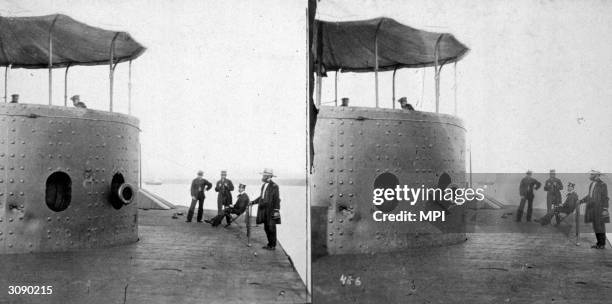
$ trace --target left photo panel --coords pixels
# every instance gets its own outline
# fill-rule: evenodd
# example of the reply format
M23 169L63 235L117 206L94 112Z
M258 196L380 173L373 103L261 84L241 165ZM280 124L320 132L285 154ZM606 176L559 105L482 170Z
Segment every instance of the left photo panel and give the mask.
M310 303L310 234L307 192L307 104L306 1L176 1L166 0L106 1L64 0L48 2L0 0L0 255L0 303Z

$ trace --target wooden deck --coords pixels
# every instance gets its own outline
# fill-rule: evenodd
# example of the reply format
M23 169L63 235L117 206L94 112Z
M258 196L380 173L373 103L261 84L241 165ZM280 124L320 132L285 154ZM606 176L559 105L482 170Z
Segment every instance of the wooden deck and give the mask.
M273 252L261 249L266 243L262 226L254 227L251 241L252 247L246 247L246 235L242 217L239 226L235 224L228 228L214 228L204 223L185 223L185 215L172 220L172 214L176 212L187 212L183 209L175 210L139 210L139 242L131 245L66 253L46 253L0 256L0 303L250 303L304 303L310 301L305 286L294 269L288 257L280 246ZM53 294L20 296L6 294L9 285L53 285ZM205 212L205 218L210 218L211 212Z
M559 227L541 226L537 223L516 223L512 216L502 217L503 213L516 211L512 209L478 211L482 226L478 226L477 233L469 233L466 243L444 247L406 250L402 252L386 254L327 256L313 261L313 303L563 303L612 303L612 251L608 244L606 251L590 249L595 239L591 229L583 227L578 246L568 222ZM354 280L341 281L343 275Z

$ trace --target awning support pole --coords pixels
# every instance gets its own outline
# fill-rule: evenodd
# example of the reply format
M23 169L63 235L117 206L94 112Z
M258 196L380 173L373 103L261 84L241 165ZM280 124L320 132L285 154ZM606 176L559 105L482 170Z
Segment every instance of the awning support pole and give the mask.
M109 87L110 91L109 100L109 111L113 113L113 96L114 76L114 70L116 66L116 64L114 64L114 50L115 42L120 32L116 32L114 36L111 43L110 50L109 71Z
M334 92L335 93L334 98L335 106L338 106L338 71L336 71L335 74Z
M424 102L425 83L426 79L426 68L423 68L422 71L423 71L422 80L422 84L421 97L419 101L417 102L417 106L421 105L420 106L420 109L422 109Z
M377 27L375 34L375 86L376 108L379 108L379 99L378 80L378 67L379 69L378 61L379 57L378 56L378 32L381 26L384 21L384 20L385 19L381 20Z
M128 114L131 115L131 106L132 88L132 60L129 61L128 70Z
M4 102L7 103L8 103L8 98L7 100L8 94L8 72L9 66L8 64L5 68L4 79Z
M68 73L70 65L66 66L65 74L64 85L64 106L67 106L67 97L68 79Z
M396 82L395 75L396 77L397 65L394 69L392 83L392 108L395 109L396 93L395 84Z
M457 116L458 109L457 98L457 63L455 60L454 67L454 115Z
M378 41L378 37L376 34L375 39L375 92L376 104L376 108L380 107L379 106L379 102L378 83Z
M439 48L440 42L444 34L441 34L438 38L435 45L434 51L434 55L435 61L434 59L435 77L435 89L436 109L436 113L439 113L439 99L440 77L440 73L442 66L439 66Z
M49 58L48 62L49 82L48 88L49 90L49 97L48 95L49 101L49 105L52 105L52 77L53 55L53 43L52 39L53 29L59 15L56 15L53 20L49 30L49 37L48 41L49 47Z

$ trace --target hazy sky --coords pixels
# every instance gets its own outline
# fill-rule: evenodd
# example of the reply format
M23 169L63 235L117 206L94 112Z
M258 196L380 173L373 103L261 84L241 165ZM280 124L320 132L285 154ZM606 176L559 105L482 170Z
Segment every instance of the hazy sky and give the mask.
M62 13L93 26L129 32L137 41L147 47L147 51L133 63L133 114L140 118L144 177L192 177L200 167L206 171L206 176L217 177L219 170L228 168L230 176L256 177L263 167L271 167L280 178L305 177L306 32L305 1L270 0L252 1L178 1L150 0L122 1L114 0L96 1L66 0L44 1L0 0L0 14L6 16L26 16ZM79 94L90 108L108 110L108 66L70 68L68 95ZM47 103L47 70L10 70L9 93L19 93L24 103ZM118 112L127 113L127 63L119 64L115 72L115 107ZM54 104L63 104L64 68L54 72Z
M191 177L197 169L203 168L209 176L216 176L221 168L229 169L232 176L253 177L264 167L273 167L280 177L304 177L305 147L305 102L306 90L305 1L186 1L141 0L131 1L32 1L0 0L0 14L18 16L64 13L89 24L109 29L125 30L149 49L133 63L133 113L141 119L144 175L160 177ZM612 1L509 1L493 0L469 1L341 1L324 0L319 3L318 18L329 20L351 20L388 16L410 26L431 31L450 32L472 49L457 67L459 114L466 122L475 172L522 172L528 168L539 171L555 168L560 172L583 172L593 168L612 172L612 119L610 69L612 58ZM92 109L108 109L108 67L71 68L68 94L80 94ZM422 110L433 110L433 70L427 68L423 85L423 69L398 71L397 96L406 96ZM9 93L21 93L23 102L47 103L47 71L14 70L10 72ZM353 105L374 105L374 76L370 74L341 74L338 95L350 97ZM453 66L443 67L441 98L442 112L453 113ZM117 67L115 102L118 112L127 112L127 63ZM391 73L380 73L381 104L391 107ZM63 103L63 69L54 73L54 103ZM333 99L332 82L325 82L324 101Z
M556 168L558 172L585 172L592 168L612 172L612 30L612 1L505 1L497 0L463 1L432 0L422 1L354 1L324 0L319 3L317 18L325 20L355 20L386 16L413 27L430 31L452 33L472 50L457 65L457 94L459 113L466 123L472 148L473 170L477 172L523 172L528 168L539 171ZM420 109L435 111L433 69L425 70L425 87L423 96L423 70L405 69L397 72L397 96L406 96L414 103L420 99ZM343 73L339 77L339 97L350 97L352 105L374 106L374 74ZM441 112L453 113L453 65L443 67L441 79ZM391 71L380 75L380 101L386 107L391 107ZM333 101L333 72L324 84L324 101Z

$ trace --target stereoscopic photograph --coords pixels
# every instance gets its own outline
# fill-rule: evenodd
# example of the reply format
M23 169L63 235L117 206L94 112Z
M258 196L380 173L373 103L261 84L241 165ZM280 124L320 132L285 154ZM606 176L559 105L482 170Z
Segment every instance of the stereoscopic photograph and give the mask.
M611 3L594 1L329 1L309 1L309 109L311 224L313 303L608 303L612 297L612 262L608 205L612 145L608 138L612 129L611 91L605 83L609 78L612 49Z
M306 2L296 1L112 1L4 1L0 2L0 62L3 86L0 116L0 303L310 303L306 169Z
M0 0L0 303L562 303L609 303L612 298L612 252L608 186L612 181L612 90L609 84L612 61L612 2L591 0L476 0L472 1L376 0L231 0L227 1L165 0L70 0L36 1Z

